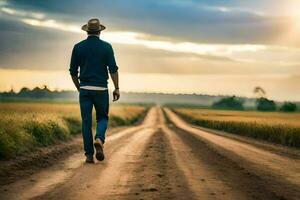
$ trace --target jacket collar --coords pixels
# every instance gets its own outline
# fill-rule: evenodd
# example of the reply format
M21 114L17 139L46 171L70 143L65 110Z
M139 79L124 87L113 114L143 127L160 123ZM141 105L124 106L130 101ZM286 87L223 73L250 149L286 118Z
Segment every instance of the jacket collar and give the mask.
M99 36L97 35L88 35L87 39L96 39L94 38L99 39Z

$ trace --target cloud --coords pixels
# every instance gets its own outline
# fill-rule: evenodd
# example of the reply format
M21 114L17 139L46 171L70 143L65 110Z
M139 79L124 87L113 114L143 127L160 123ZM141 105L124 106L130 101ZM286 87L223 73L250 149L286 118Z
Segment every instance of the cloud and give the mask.
M57 20L51 19L41 20L26 18L21 18L23 19L19 19L24 23L33 26L49 28L65 31L70 32L80 33L82 32L80 28L80 27L73 25L66 24L55 21Z
M74 42L80 40L84 32L80 30L84 18L89 19L85 12L93 12L97 9L105 14L110 10L109 18L105 18L104 23L117 20L121 26L116 26L112 23L113 28L108 27L107 31L104 31L101 37L115 45L123 45L122 54L127 55L126 49L132 46L139 50L131 53L137 54L131 58L139 60L139 51L144 48L149 53L155 51L160 53L164 52L175 55L179 58L167 56L155 64L169 69L173 67L177 73L181 73L179 64L191 63L193 67L186 71L190 73L199 66L222 66L217 68L224 73L223 67L229 67L242 69L246 72L255 70L259 73L259 68L269 67L280 72L287 70L294 71L296 66L300 63L300 53L298 49L294 48L272 45L264 43L254 43L260 37L256 29L252 29L251 25L262 26L264 21L268 26L273 19L254 11L251 7L246 9L239 5L234 6L227 4L221 5L212 3L200 5L190 1L163 1L155 1L151 2L137 1L133 9L131 4L126 5L127 0L122 1L114 7L106 0L100 5L95 2L90 2L95 6L89 6L89 9L85 9L86 4L75 0L71 5L68 0L57 4L45 1L36 2L19 0L0 5L0 13L2 17L0 23L4 23L6 19L14 23L7 23L0 33L3 39L0 43L3 48L0 50L1 64L13 67L23 66L35 68L41 66L31 61L61 57L53 67L53 63L43 63L44 68L61 68L67 66L68 58L62 58L66 49L71 49ZM251 36L248 40L242 39L244 43L237 43L241 34L231 27L233 26ZM184 39L177 36L186 31L201 39L195 40L193 36ZM23 59L23 63L15 61L11 52L18 53ZM203 31L194 31L195 26L202 28L199 24L204 25ZM226 43L221 43L218 36L225 37ZM205 41L206 37L213 38L212 42ZM149 70L152 57L147 60ZM136 65L134 69L138 68L139 63L130 61ZM164 30L172 33L166 36ZM151 27L155 20L155 30ZM240 28L246 25L251 26L246 28ZM226 38L226 34L230 35L230 39ZM122 56L122 62L127 59ZM125 10L128 16L124 17ZM203 69L194 71L203 72ZM275 33L268 36L272 38ZM252 36L257 38L252 41ZM245 65L250 69L244 69ZM216 30L221 27L222 31ZM56 46L63 50L59 51ZM202 38L203 34L208 36ZM51 52L48 56L46 52Z
M55 18L62 19L68 23L77 22L82 22L90 17L99 16L107 24L109 29L117 31L140 32L163 36L175 39L184 40L188 40L193 42L210 43L234 43L269 44L273 42L275 38L284 33L284 27L288 26L288 20L283 18L274 17L274 11L270 12L274 6L279 7L283 5L283 1L267 0L241 1L236 0L224 1L211 1L205 0L201 1L155 0L148 1L140 0L133 1L129 0L102 1L94 0L85 3L80 0L67 0L63 1L59 0L45 1L23 0L11 0L8 5L15 9L32 10L42 12Z
M265 16L267 15L263 12L260 12L255 10L243 8L235 7L218 6L204 6L202 7L201 8L201 9L205 9L215 11L226 13L244 13L252 15L260 16L263 17L261 16Z
M151 35L135 32L108 32L104 34L104 38L113 43L121 44L134 45L141 45L151 49L156 49L174 52L189 53L205 56L207 56L202 58L215 57L216 60L228 60L226 61L234 60L233 54L237 52L246 52L248 51L253 52L264 50L267 48L263 45L257 45L245 44L235 45L213 44L202 44L190 42L179 42L175 43L170 41L156 40L151 40ZM45 18L45 14L41 13L33 15L33 12L26 12L22 10L11 10L11 12L7 12L7 7L4 12L13 16L18 17L17 19L26 24L33 26L45 28L55 29L68 32L83 33L81 30L79 25L74 25L62 22L57 21L53 19L49 19ZM27 18L27 16L33 16L33 18ZM39 19L41 15L44 19Z
M46 16L42 13L34 12L29 12L17 10L7 7L1 7L1 11L7 14L21 17L30 17L38 19L42 19Z
M294 30L299 21L294 18L290 11L298 8L299 0L254 0L250 1L232 0L153 0L149 1L143 0L91 0L87 3L80 0L55 0L47 1L25 0L0 0L0 47L0 68L12 69L11 75L2 75L1 81L9 88L18 78L12 79L6 77L13 77L18 69L27 69L27 79L30 84L37 84L31 78L36 77L43 82L46 77L52 77L51 84L66 87L61 81L65 81L67 75L71 50L74 44L86 36L79 28L91 17L99 17L103 23L107 26L107 30L102 33L101 38L113 43L116 57L122 76L129 72L134 76L139 76L141 82L148 78L149 89L157 91L167 91L171 88L175 92L181 91L195 92L195 88L206 92L235 93L238 86L242 92L251 91L258 83L265 88L270 96L295 97L295 89L299 84L300 49L298 48L300 44L299 30ZM123 82L133 82L133 86L144 89L146 85L138 84L130 77ZM167 81L173 83L170 85L160 84ZM290 43L284 40L289 35ZM158 76L169 76L160 80ZM294 34L286 34L293 29ZM156 80L157 87L152 86ZM37 69L40 73L32 73ZM72 82L68 79L71 88ZM25 75L20 73L20 78Z

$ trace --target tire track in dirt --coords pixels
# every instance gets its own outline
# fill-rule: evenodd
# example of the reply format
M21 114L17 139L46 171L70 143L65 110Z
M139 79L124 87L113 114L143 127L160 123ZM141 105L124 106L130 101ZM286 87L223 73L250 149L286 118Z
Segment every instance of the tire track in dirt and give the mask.
M138 166L133 172L133 178L127 186L131 188L128 193L120 195L116 199L126 200L139 199L147 200L150 199L187 199L191 200L196 198L189 188L186 180L184 175L181 171L176 164L174 152L172 150L170 142L167 137L165 132L163 132L161 128L163 121L159 112L159 118L158 129L155 133L151 138L144 151L139 159Z
M106 160L103 162L98 162L94 165L86 165L83 167L76 170L76 173L62 184L58 185L53 189L43 195L39 196L33 199L108 199L112 199L122 193L127 193L129 189L127 186L128 181L132 175L131 171L136 167L136 161L140 156L150 137L155 131L155 123L157 119L157 109L152 108L146 118L141 129L138 130L131 134L131 136L127 138L128 135L126 135L112 144L108 142L109 146L114 149L113 151L106 153ZM111 147L116 144L118 148Z
M167 134L171 142L176 155L176 159L178 164L184 173L194 194L196 194L197 199L218 199L222 200L243 199L272 199L274 195L258 195L252 193L258 193L257 188L252 188L249 181L242 183L243 179L249 180L245 173L241 173L239 168L238 168L232 163L222 157L215 152L208 148L206 144L195 138L189 133L167 127L167 125L163 125L163 129Z
M0 199L79 199L105 199L109 200L114 199L132 200L137 199L143 200L152 199L220 199L225 200L272 199L297 199L296 193L298 190L293 187L289 188L291 184L287 179L277 180L285 174L275 174L284 167L277 165L278 159L273 164L279 169L266 173L265 166L269 171L270 160L260 163L256 163L257 160L261 161L266 155L279 156L253 146L225 137L208 133L191 127L183 122L171 111L167 110L167 114L180 128L166 124L162 110L157 107L150 109L143 123L139 126L131 127L109 136L105 146L106 160L95 164L83 164L84 157L81 153L75 154L54 167L49 168L29 178L7 186L8 191L0 193ZM273 186L273 180L277 186L280 182L283 186L281 190ZM252 154L257 152L260 158L253 158ZM290 173L296 172L293 165L287 167L293 169ZM289 159L284 157L280 159Z
M236 176L241 175L239 179L235 180L241 185L246 185L240 188L242 190L246 190L246 194L254 194L253 198L264 199L300 199L300 164L298 159L295 159L270 152L262 148L225 137L194 128L190 126L169 110L165 109L168 116L175 125L180 128L175 131L182 141L186 141L186 144L192 145L199 154L205 155L205 148L197 149L197 147L205 146L219 158L207 157L207 164L212 163L211 170L213 167L213 163L224 167L219 170L224 172L220 179L224 178L227 183L226 178L231 176L234 178L235 174L229 170L230 166L236 171ZM232 180L228 182L230 186L234 180L233 178ZM264 198L260 195L269 194ZM226 161L229 164L226 168ZM248 190L246 187L248 184Z
M20 180L10 184L6 185L0 187L0 199L30 199L35 197L40 196L62 185L69 180L78 173L82 173L86 170L95 171L90 166L84 163L84 156L82 152L76 153L52 166L43 170L41 170L34 174L28 177L20 179ZM107 145L105 145L105 152L108 159L110 157L122 147L126 145L134 134L143 129L152 126L155 115L155 109L150 109L142 124L137 126L129 127L117 133L112 134L107 137ZM102 163L105 166L106 161ZM82 145L81 143L77 145Z
M204 143L190 134L176 129L172 129L167 131L173 142L172 143L180 149L177 153L178 162L189 181L191 187L198 199L218 199L222 200L229 199L227 200L238 199L279 199L276 195L266 189L264 182L258 181L258 177L254 177L242 168L215 152Z
M80 170L91 167L84 163L85 158L82 152L76 153L52 166L43 170L41 170L34 174L28 177L20 179L20 180L10 184L0 187L0 190L3 191L0 195L0 199L30 199L37 196L41 195L57 187ZM111 156L114 152L118 150L125 142L129 140L136 130L141 130L140 129L132 129L120 132L113 135L110 141L110 136L106 140L111 142L112 147L105 148L107 157ZM82 142L82 138L80 144L80 146ZM120 143L118 141L124 141Z

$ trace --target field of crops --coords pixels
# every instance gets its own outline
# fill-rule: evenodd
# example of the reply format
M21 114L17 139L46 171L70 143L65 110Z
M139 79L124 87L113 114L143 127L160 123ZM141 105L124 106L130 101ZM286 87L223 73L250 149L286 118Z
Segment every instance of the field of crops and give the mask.
M0 159L10 158L16 155L30 151L36 147L49 145L69 139L74 135L80 132L81 128L80 110L78 104L64 103L0 103ZM135 123L143 114L146 108L142 106L127 105L110 106L110 117L109 126L129 125ZM93 125L95 125L95 114L94 117L94 121Z
M268 141L288 146L300 147L300 113L265 112L249 111L236 111L222 110L204 109L182 108L176 108L173 110L177 113L187 121L195 125L221 130L236 134L243 135Z

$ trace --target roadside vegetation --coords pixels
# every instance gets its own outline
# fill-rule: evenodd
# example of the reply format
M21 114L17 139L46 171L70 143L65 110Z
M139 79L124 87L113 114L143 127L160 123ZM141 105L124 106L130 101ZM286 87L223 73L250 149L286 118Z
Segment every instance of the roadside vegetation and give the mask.
M181 108L173 108L173 112L174 111L185 120L190 123L194 125L220 130L235 134L246 136L263 140L287 146L296 147L300 147L300 113L267 112L247 111L237 111L221 110L203 109Z
M81 129L80 109L78 104L66 103L68 104L60 103L31 103L28 102L24 103L0 103L0 160L7 159L32 151L36 148L50 145L65 141L80 133ZM147 108L139 105L119 105L110 107L110 117L109 126L112 127L126 125L130 125L135 123L144 116ZM93 124L95 127L95 116L94 114Z

